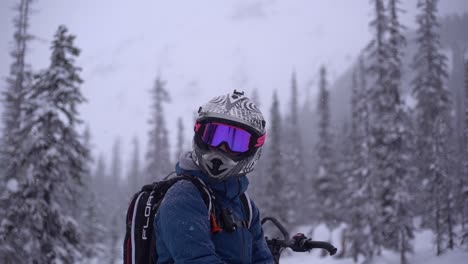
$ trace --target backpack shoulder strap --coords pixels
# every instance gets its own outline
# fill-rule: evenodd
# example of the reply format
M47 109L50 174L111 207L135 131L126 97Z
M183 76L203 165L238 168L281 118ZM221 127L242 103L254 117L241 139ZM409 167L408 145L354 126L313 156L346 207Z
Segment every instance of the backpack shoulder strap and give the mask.
M199 178L188 175L183 174L183 175L179 176L183 179L191 181L193 183L200 193L208 209L208 219L210 220L211 213L214 213L215 209L215 207L213 204L213 200L215 200L215 197L211 189L200 179Z
M246 210L247 216L247 228L250 229L251 224L253 216L251 201L249 195L245 191L240 197L242 203L245 210Z

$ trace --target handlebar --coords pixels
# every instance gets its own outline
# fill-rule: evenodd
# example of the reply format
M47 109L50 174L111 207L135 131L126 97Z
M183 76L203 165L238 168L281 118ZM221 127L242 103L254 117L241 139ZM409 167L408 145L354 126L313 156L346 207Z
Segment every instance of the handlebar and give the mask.
M291 239L280 240L278 239L267 239L267 244L272 248L290 248L296 252L306 252L312 250L310 249L319 248L324 249L328 251L330 255L334 255L337 251L335 247L329 243L320 241L313 241L305 236L304 234L298 233Z
M275 238L271 239L265 237L268 246L274 258L275 263L279 263L279 259L282 252L285 248L290 248L296 252L306 252L311 250L315 248L319 248L324 249L328 251L330 255L336 254L337 250L334 246L329 243L320 241L313 241L305 236L303 233L299 233L290 238L289 234L282 224L276 219L272 217L266 217L261 220L262 227L267 221L271 221L283 235L284 239L279 239Z

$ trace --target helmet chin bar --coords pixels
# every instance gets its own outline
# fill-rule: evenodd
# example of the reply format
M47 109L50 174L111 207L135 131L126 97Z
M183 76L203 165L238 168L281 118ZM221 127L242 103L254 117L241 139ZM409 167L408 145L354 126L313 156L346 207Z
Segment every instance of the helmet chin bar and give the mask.
M200 164L208 175L213 178L221 180L238 173L239 169L235 169L242 166L238 166L242 161L238 162L231 159L228 155L221 151L217 150L211 150L201 155L201 159L199 160Z

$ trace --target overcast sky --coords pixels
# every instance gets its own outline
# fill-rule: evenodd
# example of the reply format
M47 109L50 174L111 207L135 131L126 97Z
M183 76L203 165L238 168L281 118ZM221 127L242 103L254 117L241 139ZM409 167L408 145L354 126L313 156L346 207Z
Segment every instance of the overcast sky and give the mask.
M234 89L243 90L249 94L254 87L259 90L261 106L264 112L269 112L270 104L273 90L278 90L283 110L289 99L289 88L292 69L297 71L301 99L305 100L307 88L314 94L318 68L322 63L329 68L331 81L337 78L355 59L358 53L370 39L368 24L372 11L369 0L224 0L172 1L148 0L109 0L105 1L87 0L37 0L32 4L35 12L31 17L30 32L38 38L30 44L27 60L36 71L48 65L50 41L59 24L64 24L77 36L76 44L83 50L77 64L83 68L82 77L85 81L81 88L89 102L82 106L82 118L91 128L96 154L101 153L109 154L114 140L119 137L122 141L124 151L130 154L132 137L137 135L143 148L147 141L151 103L149 93L158 71L165 80L173 102L166 107L168 125L171 136L171 145L175 144L176 119L181 116L186 123L187 147L192 129L193 112L198 106L216 95L228 93ZM15 0L0 0L0 76L4 79L8 74L11 61L10 55L13 35L12 18L17 14L12 10ZM468 0L442 0L439 6L441 15L468 12ZM414 28L416 0L403 0L403 9L407 10L402 21L410 28ZM5 82L1 81L0 88L4 89Z

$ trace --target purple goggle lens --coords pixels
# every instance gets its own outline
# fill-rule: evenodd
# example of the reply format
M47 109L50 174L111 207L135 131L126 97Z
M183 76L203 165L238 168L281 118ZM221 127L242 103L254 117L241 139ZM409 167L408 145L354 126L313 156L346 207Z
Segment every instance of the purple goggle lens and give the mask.
M204 130L203 134L201 138L203 142L213 147L217 147L224 142L227 144L231 151L236 152L247 152L250 146L251 134L244 129L220 123L208 123L204 125Z

